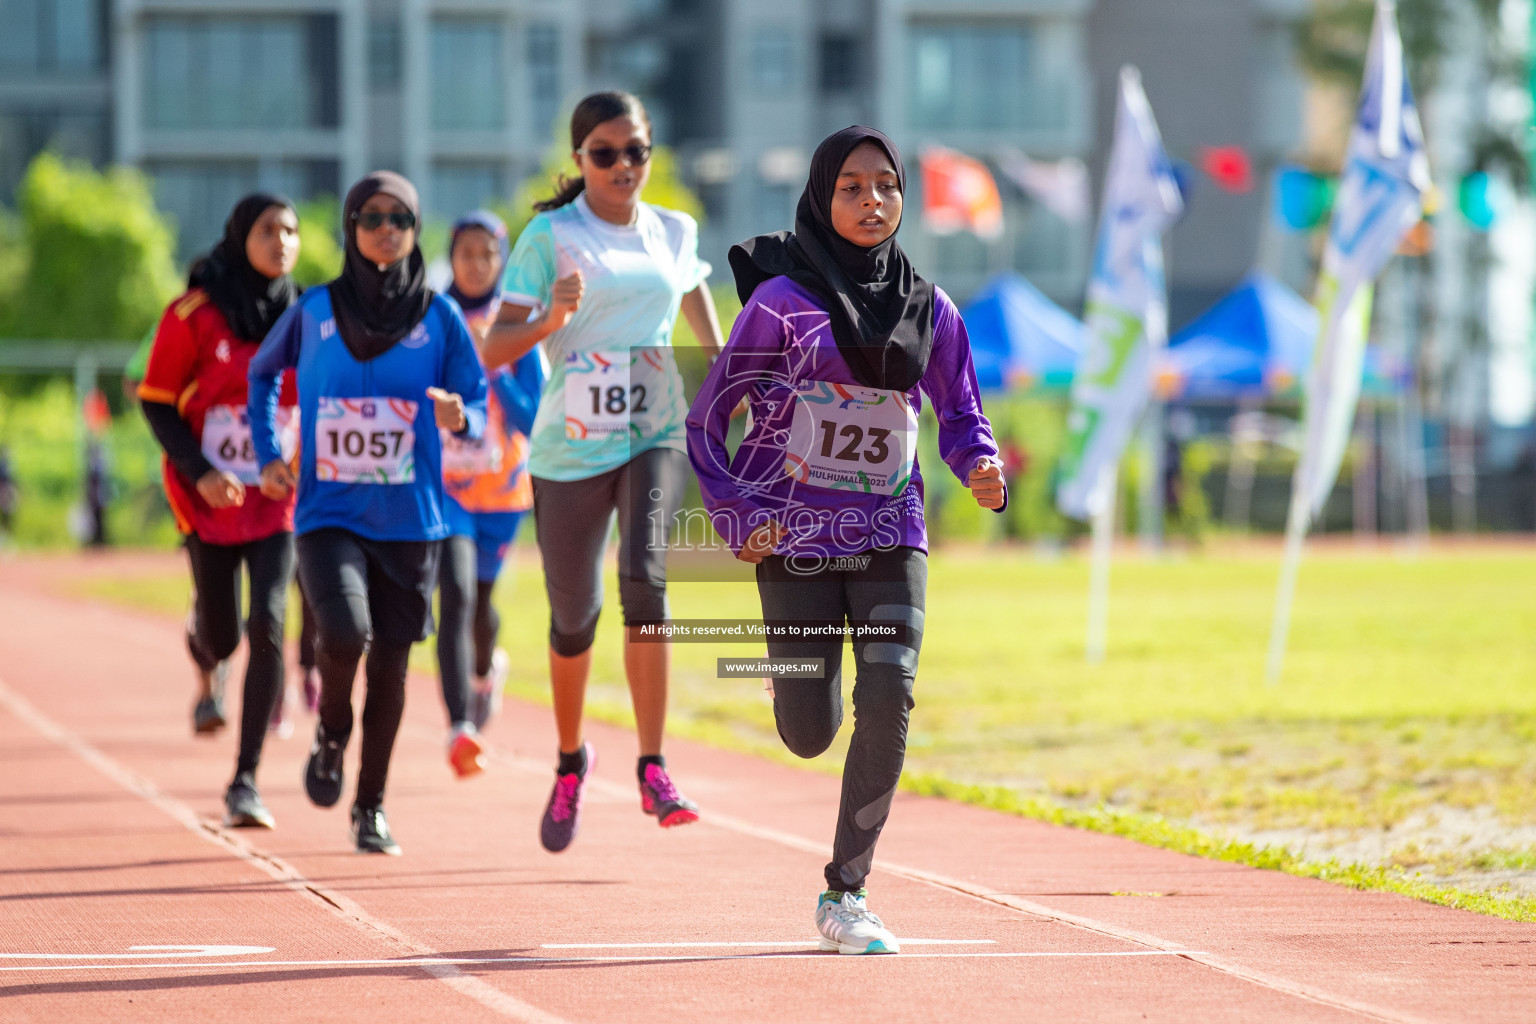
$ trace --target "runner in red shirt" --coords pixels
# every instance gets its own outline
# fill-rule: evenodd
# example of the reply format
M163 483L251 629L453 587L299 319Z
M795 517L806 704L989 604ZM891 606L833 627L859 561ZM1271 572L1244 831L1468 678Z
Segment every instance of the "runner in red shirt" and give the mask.
M263 740L285 684L282 650L287 590L294 572L293 496L277 501L262 495L246 409L248 364L273 323L299 295L291 275L299 250L297 217L290 200L261 192L242 199L232 211L219 244L193 267L187 292L169 305L160 323L139 394L146 418L165 451L164 480L167 496L187 545L194 586L193 614L189 617L187 643L199 675L199 695L194 711L194 731L209 735L225 725L222 703L224 677L241 635L240 569L243 561L250 578L248 662L243 693L240 748L235 777L226 793L226 825L274 827L254 783ZM296 396L291 373L284 383L280 413L290 457L296 432Z

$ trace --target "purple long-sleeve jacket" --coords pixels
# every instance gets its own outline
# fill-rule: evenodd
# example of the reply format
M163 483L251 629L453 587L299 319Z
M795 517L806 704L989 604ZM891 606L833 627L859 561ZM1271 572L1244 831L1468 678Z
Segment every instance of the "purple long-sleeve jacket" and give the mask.
M828 316L815 296L785 276L760 284L737 319L726 347L711 369L686 418L688 450L713 526L736 553L754 529L771 518L789 531L776 553L833 557L905 545L927 551L922 480L915 454L916 417L926 392L938 418L940 455L963 483L983 458L998 456L998 448L982 408L965 326L953 302L937 288L932 356L920 383L904 395L861 388L855 381L832 336ZM745 395L752 415L748 433L733 457L725 445L730 415ZM893 449L912 452L908 464Z

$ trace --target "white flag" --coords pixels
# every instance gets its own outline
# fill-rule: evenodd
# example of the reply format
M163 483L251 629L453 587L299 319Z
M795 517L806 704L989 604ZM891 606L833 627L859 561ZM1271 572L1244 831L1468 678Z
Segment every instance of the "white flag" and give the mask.
M1305 441L1294 481L1310 518L1317 517L1332 489L1353 427L1362 378L1373 282L1404 237L1422 216L1422 194L1431 186L1420 121L1409 84L1393 0L1378 0L1362 91L1324 253L1315 302L1321 323L1305 390Z
M1087 166L1081 159L1073 157L1052 161L1037 161L1014 149L1003 149L996 154L996 163L1006 176L1024 192L1068 223L1079 223L1087 219L1091 211L1090 187Z
M1085 520L1103 508L1111 495L1103 491L1104 469L1116 466L1150 395L1154 354L1167 343L1167 315L1161 234L1182 214L1183 202L1137 69L1129 66L1122 69L1113 149L1109 161L1094 260L1086 304L1087 344L1075 372L1058 504L1064 515Z

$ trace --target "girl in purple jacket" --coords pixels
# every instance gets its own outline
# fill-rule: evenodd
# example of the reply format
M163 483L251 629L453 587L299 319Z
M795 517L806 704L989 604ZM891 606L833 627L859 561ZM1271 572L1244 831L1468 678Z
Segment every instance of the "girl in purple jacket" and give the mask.
M951 299L916 273L894 237L901 220L906 176L892 140L874 129L851 126L819 145L797 210L795 231L759 236L732 248L730 259L744 308L687 417L689 454L715 527L741 560L755 564L771 660L823 661L820 677L773 677L775 722L787 746L800 757L815 757L829 747L843 720L840 679L844 629L852 638L856 663L855 726L845 767L833 853L815 915L823 949L852 954L900 951L898 941L866 907L865 880L899 780L925 615L926 549L922 480L915 458L917 423L924 392L935 408L941 456L982 507L1000 510L1007 504L997 446L982 410L965 327ZM746 397L752 424L733 457L725 442L731 411Z

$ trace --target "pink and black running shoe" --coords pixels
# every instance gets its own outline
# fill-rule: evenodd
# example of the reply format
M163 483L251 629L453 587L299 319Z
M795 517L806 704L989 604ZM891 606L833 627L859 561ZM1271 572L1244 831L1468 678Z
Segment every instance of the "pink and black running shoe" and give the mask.
M661 827L668 828L697 821L699 817L698 807L679 792L663 766L648 763L645 768L644 779L639 785L643 813L655 816Z

